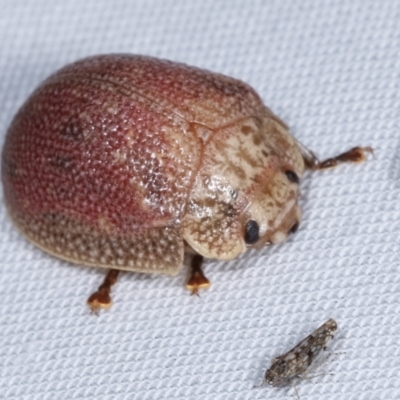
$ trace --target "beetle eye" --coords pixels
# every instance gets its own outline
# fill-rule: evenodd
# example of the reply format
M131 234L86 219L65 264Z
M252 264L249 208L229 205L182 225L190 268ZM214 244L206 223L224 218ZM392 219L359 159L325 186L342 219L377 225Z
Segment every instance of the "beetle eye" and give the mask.
M294 183L299 184L299 178L297 174L293 171L292 170L288 170L284 172L289 180L290 181Z
M248 244L252 244L256 243L259 239L259 226L256 221L250 219L247 223L246 227L245 236L245 242Z

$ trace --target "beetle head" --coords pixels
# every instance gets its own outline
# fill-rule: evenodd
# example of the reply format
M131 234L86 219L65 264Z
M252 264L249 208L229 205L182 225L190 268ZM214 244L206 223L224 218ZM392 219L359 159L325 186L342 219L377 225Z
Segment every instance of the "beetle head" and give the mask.
M263 118L249 118L228 126L215 132L205 147L201 166L188 199L187 209L183 222L183 236L186 242L198 253L205 257L226 260L232 259L245 251L249 247L259 248L269 243L279 243L285 240L289 233L297 229L301 215L297 202L299 194L299 180L304 170L304 161L296 143L284 125L270 116Z
M283 167L271 172L270 170L258 177L256 183L248 195L249 204L244 213L244 219L243 223L244 237L247 246L252 247L259 248L267 244L275 244L283 242L289 235L297 230L301 219L301 212L298 205L299 187L299 178L296 172L289 168Z

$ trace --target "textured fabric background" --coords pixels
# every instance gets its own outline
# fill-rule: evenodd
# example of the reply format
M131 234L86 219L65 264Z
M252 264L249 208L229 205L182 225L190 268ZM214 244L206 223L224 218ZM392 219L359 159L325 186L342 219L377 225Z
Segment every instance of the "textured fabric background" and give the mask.
M65 64L95 53L124 52L146 54L184 62L236 77L251 84L271 108L291 126L292 134L322 157L332 156L355 145L372 145L376 155L363 165L345 165L331 171L307 174L302 184L303 221L298 232L282 245L248 253L233 262L207 261L205 270L213 285L199 297L189 295L184 287L185 269L175 278L125 273L115 287L113 308L97 317L89 314L85 299L102 281L104 271L76 266L48 256L23 239L11 224L0 204L0 399L281 399L295 398L294 388L252 388L259 384L271 358L286 351L330 317L337 319L339 331L330 348L336 353L313 374L326 374L297 384L301 399L400 399L400 288L399 267L400 245L400 126L399 122L400 4L399 0L283 1L91 0L36 1L0 0L0 139L1 145L12 117L31 91L48 75Z

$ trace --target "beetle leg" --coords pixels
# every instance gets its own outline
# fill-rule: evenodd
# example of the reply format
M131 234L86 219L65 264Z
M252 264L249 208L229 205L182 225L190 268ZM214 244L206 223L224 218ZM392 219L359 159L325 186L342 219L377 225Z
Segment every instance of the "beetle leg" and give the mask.
M88 298L87 302L92 312L97 313L100 308L108 309L111 306L112 302L110 294L111 288L116 282L120 271L115 269L110 269L104 279L103 283L99 286L98 290L94 293Z
M341 163L352 162L357 162L357 163L365 161L368 153L373 154L373 150L372 147L355 147L335 157L329 158L323 161L321 161L316 157L314 153L301 144L302 143L297 142L306 165L308 169L315 170L319 170L331 168L335 167Z
M190 290L192 295L198 295L198 290L207 288L210 286L210 282L204 274L202 268L203 256L197 254L193 255L191 263L191 274L186 286Z

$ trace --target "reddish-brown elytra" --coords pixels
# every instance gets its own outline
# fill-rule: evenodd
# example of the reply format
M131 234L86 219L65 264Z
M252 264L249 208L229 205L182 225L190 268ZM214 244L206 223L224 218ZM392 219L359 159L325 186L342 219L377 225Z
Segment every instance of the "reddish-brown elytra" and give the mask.
M12 220L22 233L38 247L60 258L84 265L105 267L111 270L97 292L88 299L92 310L111 305L110 290L117 278L117 270L176 275L182 264L185 251L193 255L192 274L187 287L194 293L210 284L200 269L204 257L229 261L251 247L260 248L267 244L283 242L298 227L301 215L298 205L299 183L305 168L318 169L335 166L339 162L362 161L371 148L355 148L337 157L321 162L291 136L287 126L266 107L253 89L241 81L218 74L181 64L149 57L130 55L104 55L85 59L66 66L51 76L35 90L16 115L8 131L2 155L2 177L6 206Z

